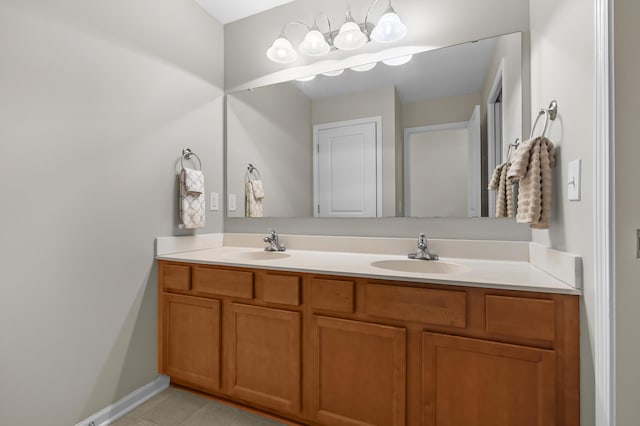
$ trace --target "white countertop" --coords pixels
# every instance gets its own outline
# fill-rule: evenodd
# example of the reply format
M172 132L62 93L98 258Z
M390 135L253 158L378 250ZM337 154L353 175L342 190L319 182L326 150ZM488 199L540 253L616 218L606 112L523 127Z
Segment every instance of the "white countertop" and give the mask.
M441 257L439 261L461 265L460 271L449 273L415 273L383 269L371 265L372 262L383 260L402 260L407 259L406 255L378 254L329 251L299 250L292 249L285 252L286 257L267 259L248 259L240 257L262 252L262 248L252 247L224 246L220 247L173 253L160 254L156 258L160 260L264 269L336 275L426 283L494 288L509 290L543 292L580 295L579 290L554 277L526 261L477 259L465 258Z

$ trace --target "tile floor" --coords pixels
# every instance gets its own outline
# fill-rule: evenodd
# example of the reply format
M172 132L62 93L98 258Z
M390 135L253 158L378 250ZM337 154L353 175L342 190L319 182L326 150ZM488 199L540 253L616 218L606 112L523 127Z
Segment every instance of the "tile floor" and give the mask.
M146 402L115 422L111 426L282 426L285 424L244 411L222 403L211 400L177 388L171 387Z

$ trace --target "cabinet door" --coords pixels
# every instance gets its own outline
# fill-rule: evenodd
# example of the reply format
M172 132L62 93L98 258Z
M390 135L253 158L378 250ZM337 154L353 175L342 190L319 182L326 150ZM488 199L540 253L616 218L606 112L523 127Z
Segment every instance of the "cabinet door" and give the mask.
M216 300L205 299L187 296L173 295L163 294L162 337L161 349L163 353L163 372L171 377L174 381L195 386L204 390L217 390L220 386L220 302Z
M301 313L239 304L233 303L231 307L228 353L230 394L234 397L285 412L296 413L300 412L301 338Z
M311 357L312 380L309 387L312 409L315 420L325 425L375 425L398 426L405 424L406 408L405 402L406 386L406 329L369 323L318 316L314 316L313 350Z
M550 426L556 424L556 359L554 351L438 334L423 333L422 346L423 350L422 379L423 425L446 426Z

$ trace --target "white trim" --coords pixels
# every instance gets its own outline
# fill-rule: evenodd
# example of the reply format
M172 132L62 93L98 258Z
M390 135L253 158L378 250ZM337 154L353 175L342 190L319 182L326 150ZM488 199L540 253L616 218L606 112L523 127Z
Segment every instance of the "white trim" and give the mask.
M199 234L188 236L157 237L155 240L155 256L179 252L192 251L219 247L223 245L223 233L217 233L215 234Z
M364 118L318 124L313 125L313 216L318 217L319 188L318 187L318 134L320 130L329 129L338 127L372 123L376 124L376 217L383 217L382 174L382 116L373 116Z
M583 275L582 258L574 254L553 249L538 243L529 242L529 263L546 272L555 278L558 279L579 290L582 289Z
M613 43L612 6L613 0L596 0L595 22L596 64L595 158L594 188L595 238L595 334L594 338L595 354L594 358L595 370L595 413L597 426L615 426L616 420L615 315L614 228L614 162L613 93L613 74L612 47Z
M96 426L107 426L161 392L169 387L170 380L168 376L160 375L151 382L132 392L121 399L110 405L88 418L76 424L76 426L87 426L92 424Z
M409 186L410 184L410 159L411 157L409 141L411 135L415 134L438 131L461 129L466 129L468 126L468 121L463 122L455 122L433 125L410 127L404 129L403 143L404 161L404 213L407 218L411 216L410 208L411 202Z
M487 100L486 108L487 112L487 172L490 179L494 170L499 164L495 147L496 137L494 130L495 127L494 106L498 93L503 92L504 70L504 58L502 58L494 78ZM495 217L496 213L496 195L495 191L489 191L488 196L488 217ZM504 147L501 147L501 156L502 152ZM501 119L501 127L503 123Z

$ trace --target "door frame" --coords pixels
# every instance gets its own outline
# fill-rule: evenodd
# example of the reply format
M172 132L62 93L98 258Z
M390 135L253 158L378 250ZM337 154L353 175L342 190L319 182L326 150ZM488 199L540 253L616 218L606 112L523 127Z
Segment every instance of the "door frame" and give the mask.
M615 262L615 222L615 177L614 173L615 115L613 100L614 93L613 56L613 0L596 0L595 9L595 126L594 175L592 180L594 187L594 249L595 326L594 341L595 396L595 420L597 426L616 426L616 373Z
M382 194L382 116L372 116L370 117L341 121L318 124L313 125L313 214L314 217L319 217L318 207L319 201L318 174L319 131L333 128L372 123L376 125L376 206L376 217L382 217L382 207L383 203Z
M498 155L502 158L504 148L502 143L499 152L496 148L496 135L494 131L496 118L494 114L494 105L499 93L503 93L504 71L504 59L502 59L496 71L491 88L488 95L486 107L487 113L487 176L491 177L494 170L500 163ZM488 217L496 217L496 195L494 191L490 191L488 198Z
M404 128L403 148L404 154L404 164L403 168L404 176L404 207L405 217L411 217L411 212L410 207L411 203L410 186L410 164L409 160L411 155L409 141L410 137L414 134L457 129L467 129L469 121L463 121L461 122L455 122L433 125ZM480 157L476 160L480 161Z

